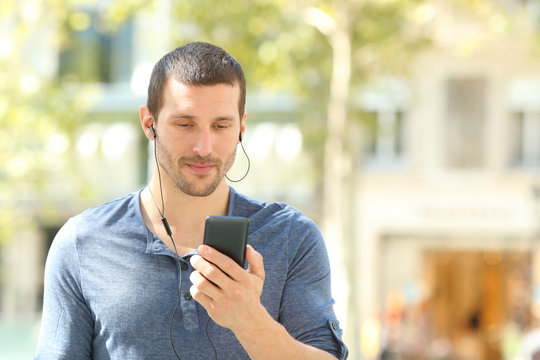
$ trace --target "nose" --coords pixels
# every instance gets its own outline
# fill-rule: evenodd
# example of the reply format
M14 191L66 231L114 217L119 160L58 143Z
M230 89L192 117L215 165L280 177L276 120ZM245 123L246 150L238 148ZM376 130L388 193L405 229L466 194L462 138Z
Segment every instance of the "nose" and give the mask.
M213 149L212 143L212 139L210 131L206 129L202 129L198 132L196 142L193 148L193 152L202 157L208 156L212 153Z

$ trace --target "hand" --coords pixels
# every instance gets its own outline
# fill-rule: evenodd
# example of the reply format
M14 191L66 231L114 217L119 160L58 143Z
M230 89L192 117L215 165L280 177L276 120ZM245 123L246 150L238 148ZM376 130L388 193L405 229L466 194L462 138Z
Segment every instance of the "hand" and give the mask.
M262 313L266 311L260 302L265 276L262 256L249 245L246 249L246 260L249 266L247 272L227 256L208 246L202 244L198 249L200 255L192 256L190 262L195 269L190 276L192 284L190 291L192 297L206 309L210 317L219 325L230 329L234 332L236 328L245 328L249 324L257 324L256 319L260 317Z
M206 309L210 317L219 325L230 329L234 334L252 359L313 359L337 360L333 356L322 350L304 344L292 338L284 327L273 319L260 302L265 276L262 256L249 245L246 249L246 260L249 266L247 271L240 267L236 262L209 246L201 245L198 249L200 255L192 256L190 262L195 269L190 276L192 284L190 290L191 296Z

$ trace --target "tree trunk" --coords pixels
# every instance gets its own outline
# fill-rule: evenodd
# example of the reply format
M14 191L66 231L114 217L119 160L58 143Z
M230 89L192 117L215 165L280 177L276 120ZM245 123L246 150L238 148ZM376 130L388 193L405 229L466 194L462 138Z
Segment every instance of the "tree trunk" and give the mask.
M350 247L352 239L345 238L345 226L346 212L349 208L347 199L352 194L344 194L346 176L350 169L346 158L344 141L347 119L347 107L349 96L349 88L351 73L351 42L348 23L348 7L346 1L334 1L335 9L335 27L329 37L333 53L333 65L330 89L330 97L327 112L327 135L325 145L323 196L323 229L332 267L332 287L333 295L336 301L336 312L345 330L345 341L352 346L350 334L356 333L350 329L354 324L347 324L350 287L350 283L346 263L345 253Z

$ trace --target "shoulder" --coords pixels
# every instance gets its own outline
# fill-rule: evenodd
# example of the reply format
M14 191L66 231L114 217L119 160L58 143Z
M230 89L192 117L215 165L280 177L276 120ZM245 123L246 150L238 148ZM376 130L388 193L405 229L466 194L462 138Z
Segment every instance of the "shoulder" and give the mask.
M251 241L260 248L263 243L265 248L274 253L279 252L288 254L287 257L300 257L307 252L321 256L325 256L326 250L322 234L316 224L299 210L289 205L279 202L268 203L259 201L235 192L231 192L232 207L232 211L231 215L247 217L249 220L249 233Z
M138 201L138 192L134 192L123 197L88 209L70 218L62 227L56 235L51 246L50 252L76 251L80 244L80 241L86 239L95 239L105 233L113 233L116 231L124 231L128 226L133 227L133 223L141 216Z
M79 223L88 221L95 222L109 222L123 218L131 215L139 209L139 205L138 200L140 191L137 191L120 198L90 208L75 216L74 219Z
M280 202L271 202L271 203L259 201L237 192L231 188L231 194L230 201L232 201L231 208L231 215L246 217L250 220L250 227L258 228L263 226L284 227L293 228L299 231L304 231L308 230L318 232L318 229L314 222L306 216L299 210L287 204Z
M88 209L77 215L72 218L74 229L78 235L90 235L95 234L104 229L111 234L118 231L122 232L134 227L141 226L144 224L140 210L139 199L139 190L120 198Z

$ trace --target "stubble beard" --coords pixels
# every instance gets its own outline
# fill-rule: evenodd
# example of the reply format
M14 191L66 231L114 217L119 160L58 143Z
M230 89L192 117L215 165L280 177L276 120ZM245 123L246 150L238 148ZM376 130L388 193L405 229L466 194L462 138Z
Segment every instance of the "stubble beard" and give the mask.
M212 158L202 157L197 155L193 156L182 156L175 165L173 162L170 153L160 142L157 143L158 159L159 165L169 177L176 186L178 190L189 196L203 197L211 195L217 188L223 179L225 175L230 169L234 162L236 154L236 148L232 151L224 162L217 158ZM190 181L182 171L187 163L195 163L199 165L209 165L214 166L217 171L213 175L205 174L195 175L195 179Z

